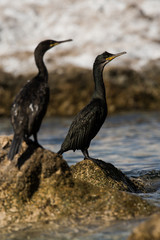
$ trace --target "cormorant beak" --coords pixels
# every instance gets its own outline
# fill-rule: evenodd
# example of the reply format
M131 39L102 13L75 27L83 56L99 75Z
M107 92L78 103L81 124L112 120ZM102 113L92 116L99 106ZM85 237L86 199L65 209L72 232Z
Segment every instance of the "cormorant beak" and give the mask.
M52 43L51 42L50 47L53 47L62 43L72 41L72 39L67 39L69 40L58 41L54 43Z
M56 42L58 43L58 44L66 42L73 41L72 39L68 39L66 40Z
M111 56L107 58L106 57L106 61L110 61L116 58L117 57L127 53L128 52L119 52L121 53L114 54Z

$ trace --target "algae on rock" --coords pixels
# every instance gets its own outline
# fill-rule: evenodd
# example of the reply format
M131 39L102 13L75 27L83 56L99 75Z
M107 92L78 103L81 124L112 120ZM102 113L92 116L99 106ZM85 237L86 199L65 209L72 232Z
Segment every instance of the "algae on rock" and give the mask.
M24 142L21 149L12 162L7 159L7 155L11 142L12 137L1 136L0 139L0 205L1 227L7 226L19 223L25 223L41 221L57 221L64 222L64 218L68 222L72 222L73 225L76 224L96 223L97 219L103 224L105 224L112 220L119 219L130 219L134 217L148 216L158 209L132 192L138 192L137 186L119 170L112 165L101 161L95 162L88 160L83 161L70 168L65 160L59 155L48 150L38 147L31 141L28 147ZM84 178L81 177L81 173L83 173Z

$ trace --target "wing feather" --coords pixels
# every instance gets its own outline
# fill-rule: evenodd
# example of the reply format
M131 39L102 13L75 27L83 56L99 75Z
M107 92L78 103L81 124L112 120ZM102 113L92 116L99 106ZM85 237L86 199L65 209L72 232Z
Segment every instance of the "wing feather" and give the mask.
M61 148L65 151L72 149L74 150L88 148L91 140L93 139L98 132L104 121L106 117L107 113L107 109L106 104L100 100L94 100L79 112L76 116L71 125L67 135L63 143Z
M24 128L25 130L27 135L29 136L33 134L34 128L37 132L39 128L43 117L45 114L47 107L49 99L49 89L47 84L41 81L34 78L24 86L20 92L16 97L11 109L11 120L15 131L18 131L18 128L21 133ZM30 90L33 89L33 91Z

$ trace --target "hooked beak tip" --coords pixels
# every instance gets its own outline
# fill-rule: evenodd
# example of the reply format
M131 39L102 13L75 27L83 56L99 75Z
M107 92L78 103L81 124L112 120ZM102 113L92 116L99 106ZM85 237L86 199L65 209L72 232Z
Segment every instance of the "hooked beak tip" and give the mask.
M115 55L116 56L120 56L127 53L128 52L124 51L122 52L121 52Z

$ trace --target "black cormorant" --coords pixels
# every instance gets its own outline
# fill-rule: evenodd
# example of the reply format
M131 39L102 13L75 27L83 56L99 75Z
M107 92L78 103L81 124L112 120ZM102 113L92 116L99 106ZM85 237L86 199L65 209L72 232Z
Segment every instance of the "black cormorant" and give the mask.
M14 135L12 143L8 155L8 159L12 160L19 150L23 140L27 141L30 136L33 135L35 143L38 144L37 137L37 131L38 133L43 118L46 112L49 100L48 74L47 69L43 61L43 57L46 51L55 46L62 43L67 42L72 40L70 39L62 41L47 40L40 42L36 48L34 52L35 62L39 71L38 74L23 87L16 97L12 105L11 110L11 121L14 131Z
M67 151L70 150L81 150L83 154L85 159L94 159L89 156L88 149L91 141L96 135L100 129L106 118L107 114L107 108L105 88L103 80L103 70L105 65L115 58L122 55L126 53L127 52L122 52L117 54L113 54L106 52L105 52L96 57L93 67L93 75L95 86L95 88L93 96L89 104L82 109L75 117L70 127L67 135L58 153L58 154L62 154Z

